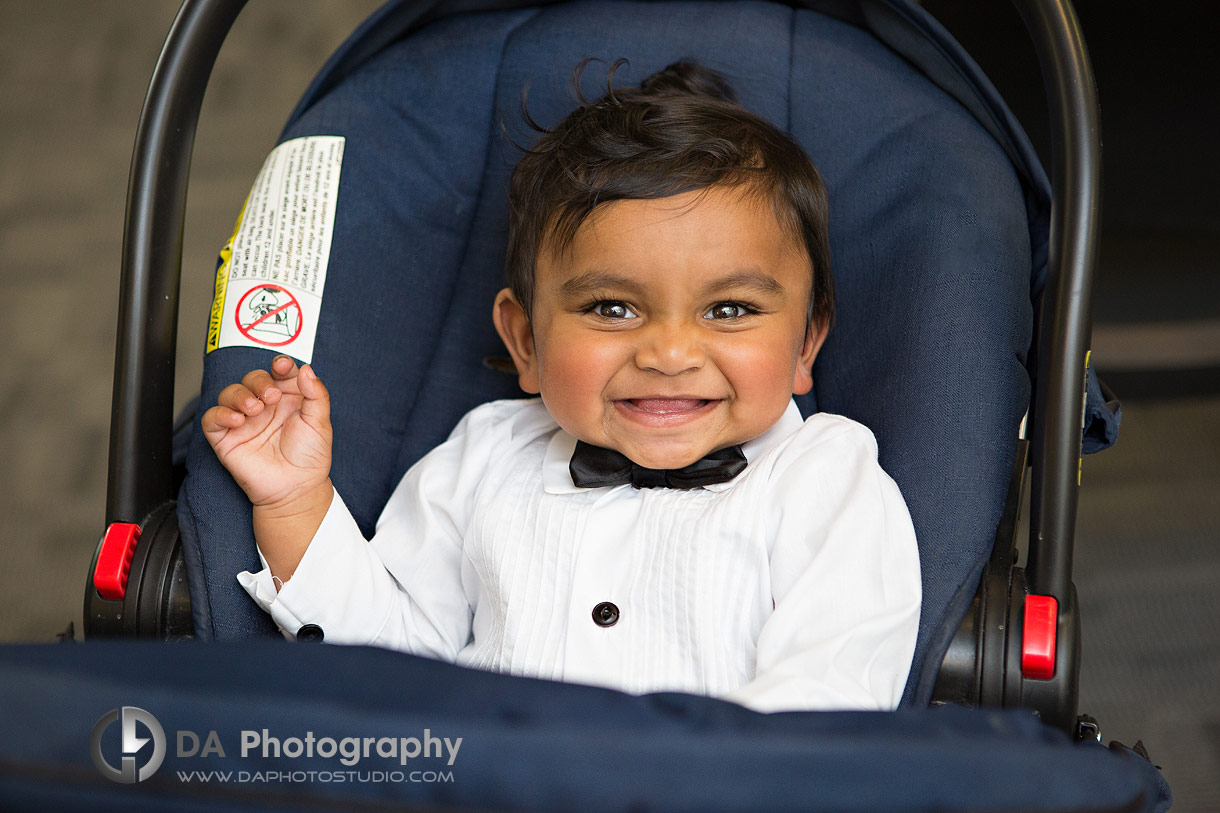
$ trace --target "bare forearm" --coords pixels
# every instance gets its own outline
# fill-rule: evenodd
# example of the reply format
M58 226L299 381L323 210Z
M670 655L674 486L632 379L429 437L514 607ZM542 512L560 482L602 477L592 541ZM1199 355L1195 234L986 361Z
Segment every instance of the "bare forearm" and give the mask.
M280 504L256 505L253 510L253 529L258 546L273 576L284 582L291 578L330 506L333 496L333 485L328 479L306 492Z

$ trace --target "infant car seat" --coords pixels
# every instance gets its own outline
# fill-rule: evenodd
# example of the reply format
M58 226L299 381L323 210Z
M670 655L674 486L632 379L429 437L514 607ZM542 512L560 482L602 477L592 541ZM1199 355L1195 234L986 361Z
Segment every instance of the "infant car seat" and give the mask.
M1020 127L975 64L930 16L907 0L812 0L808 2L454 1L390 0L330 59L287 122L281 141L324 136L344 138L325 286L311 328L317 334L307 355L332 390L335 433L333 480L366 534L404 470L448 434L462 413L488 399L520 396L515 380L487 362L504 354L488 313L503 278L507 179L528 132L519 119L523 87L533 119L551 126L573 107L570 72L585 57L629 60L614 81L629 84L685 56L727 74L745 106L791 132L808 151L829 187L832 259L837 289L836 324L814 368L815 390L797 400L804 414L825 410L861 421L877 435L882 462L908 501L919 543L923 573L923 617L903 705L939 702L1030 707L1055 726L1075 731L1079 639L1070 564L1079 454L1113 443L1119 418L1087 367L1088 307L1096 226L1097 136L1092 80L1074 16L1065 0L1018 0L1039 48L1055 114L1056 198ZM187 0L166 46L141 123L129 201L105 539L95 557L86 597L86 633L229 640L279 634L236 583L236 572L259 568L248 503L189 418L173 438L186 472L179 493L171 463L170 411L183 203L194 123L208 70L241 0ZM266 366L283 342L213 348L206 356L201 396L204 405L249 369ZM1032 470L1031 544L1024 571L1013 560L1015 518L1026 471ZM595 98L605 74L589 70L584 93ZM1017 439L1028 410L1029 443Z

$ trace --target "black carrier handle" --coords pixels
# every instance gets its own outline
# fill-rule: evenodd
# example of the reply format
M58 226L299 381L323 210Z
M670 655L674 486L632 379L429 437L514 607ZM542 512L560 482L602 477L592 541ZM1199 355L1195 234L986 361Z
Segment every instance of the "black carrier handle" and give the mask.
M1029 551L1026 573L1031 593L1055 598L1062 611L1071 610L1074 531L1078 493L1086 359L1091 335L1092 287L1100 225L1101 146L1098 101L1093 72L1076 13L1068 0L1014 0L1036 47L1048 101L1052 148L1052 200L1047 282L1038 324L1038 362L1032 413L1032 445L1033 463ZM1052 296L1050 310L1045 306L1047 293Z
M185 566L178 538L172 453L173 392L184 221L190 163L196 128L207 83L220 47L246 0L184 0L170 29L153 74L138 125L129 180L124 233L104 532L89 570L83 613L86 636L138 636L169 640L190 637L192 630Z
M174 498L171 456L174 375L184 222L191 153L204 92L219 49L246 0L185 0L176 16L151 80L137 131L128 190L124 236L109 458L106 525L116 522L142 523L157 507Z
M945 654L931 700L989 707L1025 707L1035 710L1046 723L1078 734L1083 730L1077 717L1080 657L1080 620L1071 572L1082 438L1083 404L1090 332L1091 290L1099 225L1100 152L1099 117L1094 79L1076 15L1068 0L1014 0L1036 46L1048 98L1052 139L1052 198L1047 280L1038 310L1038 351L1030 439L1019 443L1005 514L998 529L994 550L972 603ZM1015 567L1014 544L1027 455L1033 456L1028 565Z

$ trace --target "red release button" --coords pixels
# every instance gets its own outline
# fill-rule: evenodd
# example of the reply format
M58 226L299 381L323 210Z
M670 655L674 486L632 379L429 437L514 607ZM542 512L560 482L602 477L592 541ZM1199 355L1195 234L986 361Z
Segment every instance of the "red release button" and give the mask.
M120 600L124 598L134 551L141 532L138 525L131 523L116 523L111 524L107 529L102 542L93 577L94 586L103 599Z
M1022 646L1022 672L1024 677L1033 679L1046 680L1053 678L1055 671L1055 653L1057 622L1057 601L1053 596L1029 595L1025 599Z

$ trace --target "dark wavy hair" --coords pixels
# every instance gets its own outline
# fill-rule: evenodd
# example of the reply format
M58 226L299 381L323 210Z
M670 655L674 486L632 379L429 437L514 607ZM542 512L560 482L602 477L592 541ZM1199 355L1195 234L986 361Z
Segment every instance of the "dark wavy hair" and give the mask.
M509 286L527 314L531 314L536 260L544 244L559 253L569 248L580 226L598 206L621 199L655 199L713 187L741 187L770 200L781 225L805 246L813 269L808 319L824 325L833 315L833 283L829 255L827 194L819 173L796 141L767 121L743 108L723 74L684 59L646 78L638 88L612 88L613 74L626 60L619 60L610 67L606 94L592 103L585 100L553 129L542 128L524 111L526 123L542 134L534 148L526 150L513 173L509 189L509 231L506 264ZM579 94L581 76L591 60L586 60L575 70L574 79Z

